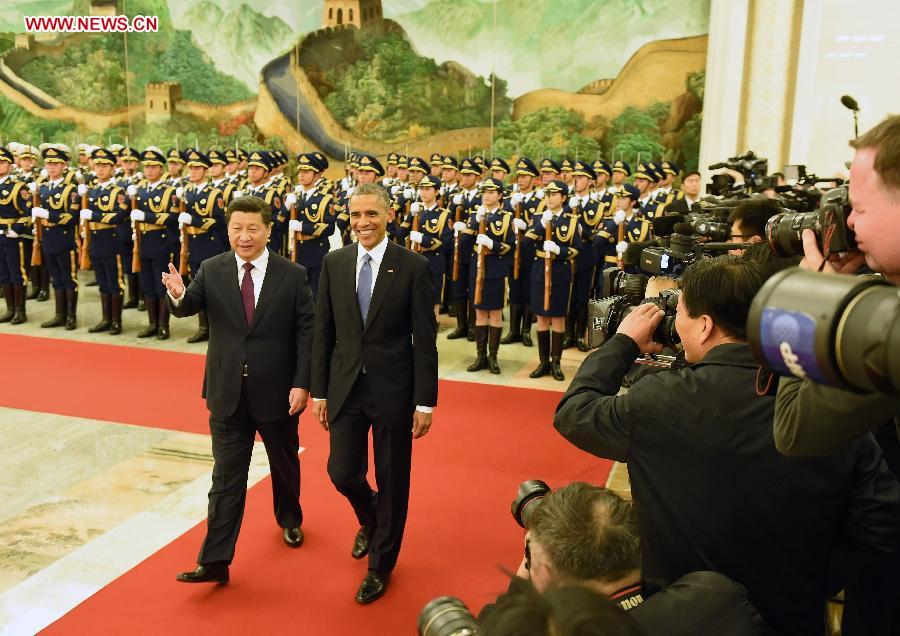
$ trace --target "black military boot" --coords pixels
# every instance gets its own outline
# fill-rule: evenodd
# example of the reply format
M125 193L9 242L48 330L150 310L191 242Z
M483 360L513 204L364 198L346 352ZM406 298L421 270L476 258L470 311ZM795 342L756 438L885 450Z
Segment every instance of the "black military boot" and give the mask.
M525 305L522 316L521 339L523 346L528 347L532 347L533 343L531 335L531 327L533 318L533 314L529 306Z
M522 310L521 306L510 304L509 309L509 333L498 342L503 345L515 343L521 341L521 332Z
M65 326L66 330L72 330L76 329L76 315L78 294L76 290L66 290L65 294L66 300L66 321Z
M199 321L198 331L187 339L187 343L195 343L209 340L208 321L206 311L200 311L198 315ZM160 301L161 305L160 306L162 312L162 303L166 301Z
M145 296L142 285L140 275L138 274L133 274L135 281L136 295L138 299L137 309L140 313L146 311Z
M575 311L570 309L565 318L565 330L563 343L562 345L563 349L573 348L576 344L575 339Z
M126 284L127 282L127 299L123 305L123 309L130 309L137 308L139 303L137 292L137 274L132 273L127 275Z
M476 325L474 328L475 333L476 351L476 359L471 365L467 367L467 371L472 372L476 372L488 368L487 353L488 325Z
M165 299L156 301L158 302L159 322L159 329L157 335L157 340L165 340L169 339L170 335L169 325L170 321L170 315L168 306L166 303ZM203 315L204 319L206 316L204 311Z
M29 280L31 283L31 290L26 297L28 300L32 300L36 299L40 291L40 267L32 266L29 271Z
M22 285L14 285L14 315L10 322L12 324L21 324L27 321L26 308L26 290L24 284Z
M122 320L123 298L122 294L115 294L110 297L110 304L111 308L110 313L110 320L109 335L118 335L122 333Z
M488 334L488 356L487 360L489 369L492 374L500 374L501 371L499 367L497 359L502 331L502 327L498 327L490 326Z
M53 328L62 326L66 324L66 300L65 291L61 289L54 289L55 310L55 314L52 319L41 324L41 328Z
M576 315L576 324L575 328L576 334L576 344L579 351L584 352L589 350L586 330L587 326L588 310L587 306L579 309Z
M448 334L447 339L457 339L466 337L467 333L467 311L466 306L468 302L464 299L454 299L453 304L457 326L455 330Z
M111 301L110 294L102 293L100 295L102 314L102 321L87 330L90 333L97 333L109 330L111 325Z
M550 371L553 378L558 381L563 381L565 377L561 369L561 358L563 347L564 333L560 332L551 331L550 352L551 356Z
M542 331L538 329L537 335L539 358L540 362L537 368L528 375L532 378L539 378L547 375L550 371L549 352L550 354L550 331L546 330Z
M2 294L6 303L7 312L0 317L0 323L6 323L11 321L15 314L14 295L12 283L3 283L0 287L2 290Z
M146 338L158 335L158 325L159 309L161 301L157 298L153 297L146 297L145 301L149 322L148 326L141 330L137 335L138 338Z
M49 296L50 280L49 271L46 266L42 266L39 268L39 282L40 290L36 298L38 302L43 302L49 300Z
M467 330L466 337L469 342L475 342L475 322L476 322L474 305L471 301L467 303L467 322L468 326Z

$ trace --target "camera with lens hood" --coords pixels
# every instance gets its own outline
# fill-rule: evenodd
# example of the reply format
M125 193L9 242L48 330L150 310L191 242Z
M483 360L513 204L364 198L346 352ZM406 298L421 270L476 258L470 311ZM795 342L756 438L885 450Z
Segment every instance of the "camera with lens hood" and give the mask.
M783 257L803 255L802 234L804 230L809 229L815 233L820 250L826 255L853 250L856 246L855 235L846 222L852 210L847 186L842 186L826 191L822 197L819 209L809 212L786 212L774 216L767 222L765 234L767 241L775 253Z

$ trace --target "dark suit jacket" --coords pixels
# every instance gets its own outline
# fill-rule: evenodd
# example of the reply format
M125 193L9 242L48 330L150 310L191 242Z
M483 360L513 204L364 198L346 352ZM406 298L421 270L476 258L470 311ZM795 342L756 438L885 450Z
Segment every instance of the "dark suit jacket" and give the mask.
M416 405L436 406L438 362L433 288L426 258L389 241L375 284L366 323L362 322L356 292L357 243L326 254L320 276L314 327L311 394L314 398L327 398L329 419L337 417L351 390L363 365L376 407L388 426L411 426L411 413Z
M210 337L207 354L203 393L210 411L214 416L227 417L236 410L241 393L244 365L248 371L245 386L252 415L257 419L269 421L287 418L288 395L291 388L308 388L310 384L310 357L312 333L313 305L305 269L270 251L267 268L251 326L247 325L239 287L237 265L233 250L204 261L177 308L166 295L171 314L179 317L190 316L204 309L208 315Z

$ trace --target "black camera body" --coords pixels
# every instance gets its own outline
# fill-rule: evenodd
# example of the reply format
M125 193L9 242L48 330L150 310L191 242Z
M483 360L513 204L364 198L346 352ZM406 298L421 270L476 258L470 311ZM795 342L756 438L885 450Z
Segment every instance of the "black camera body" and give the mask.
M733 194L748 189L756 190L761 188L774 186L774 179L768 176L768 160L764 158L758 158L753 151L730 158L726 161L710 165L708 170L716 170L725 168L741 173L744 178L744 184L734 187L734 180L728 175L715 175L711 184L707 184L707 194L719 196Z
M669 347L673 347L680 343L680 339L675 328L675 317L680 291L676 289L661 290L659 297L636 300L623 295L612 296L590 302L588 308L588 331L587 344L590 349L598 348L616 333L621 322L640 304L654 304L666 313L654 332L652 340Z
M780 256L785 257L803 255L802 234L804 230L809 229L815 233L819 247L826 254L831 253L846 252L856 247L855 235L846 222L852 210L847 186L841 186L827 191L822 197L819 209L811 212L791 212L778 214L770 219L766 226L766 238L773 251Z

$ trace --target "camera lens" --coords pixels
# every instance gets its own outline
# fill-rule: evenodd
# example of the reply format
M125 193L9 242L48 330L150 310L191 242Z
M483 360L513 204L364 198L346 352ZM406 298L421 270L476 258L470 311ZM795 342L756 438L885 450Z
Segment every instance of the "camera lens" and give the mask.
M822 239L819 224L819 212L809 212L805 213L781 213L770 218L767 223L765 232L767 241L775 253L783 258L803 254L802 233L804 229L811 229L816 233L817 241L821 246Z
M421 610L418 621L418 635L423 636L472 636L479 633L479 628L475 619L463 601L455 597L449 596L443 596L432 600Z
M551 491L550 487L544 482L540 480L528 480L519 485L516 497L513 501L511 507L511 513L518 524L523 528L528 528L530 516L533 511L538 505L545 495Z

